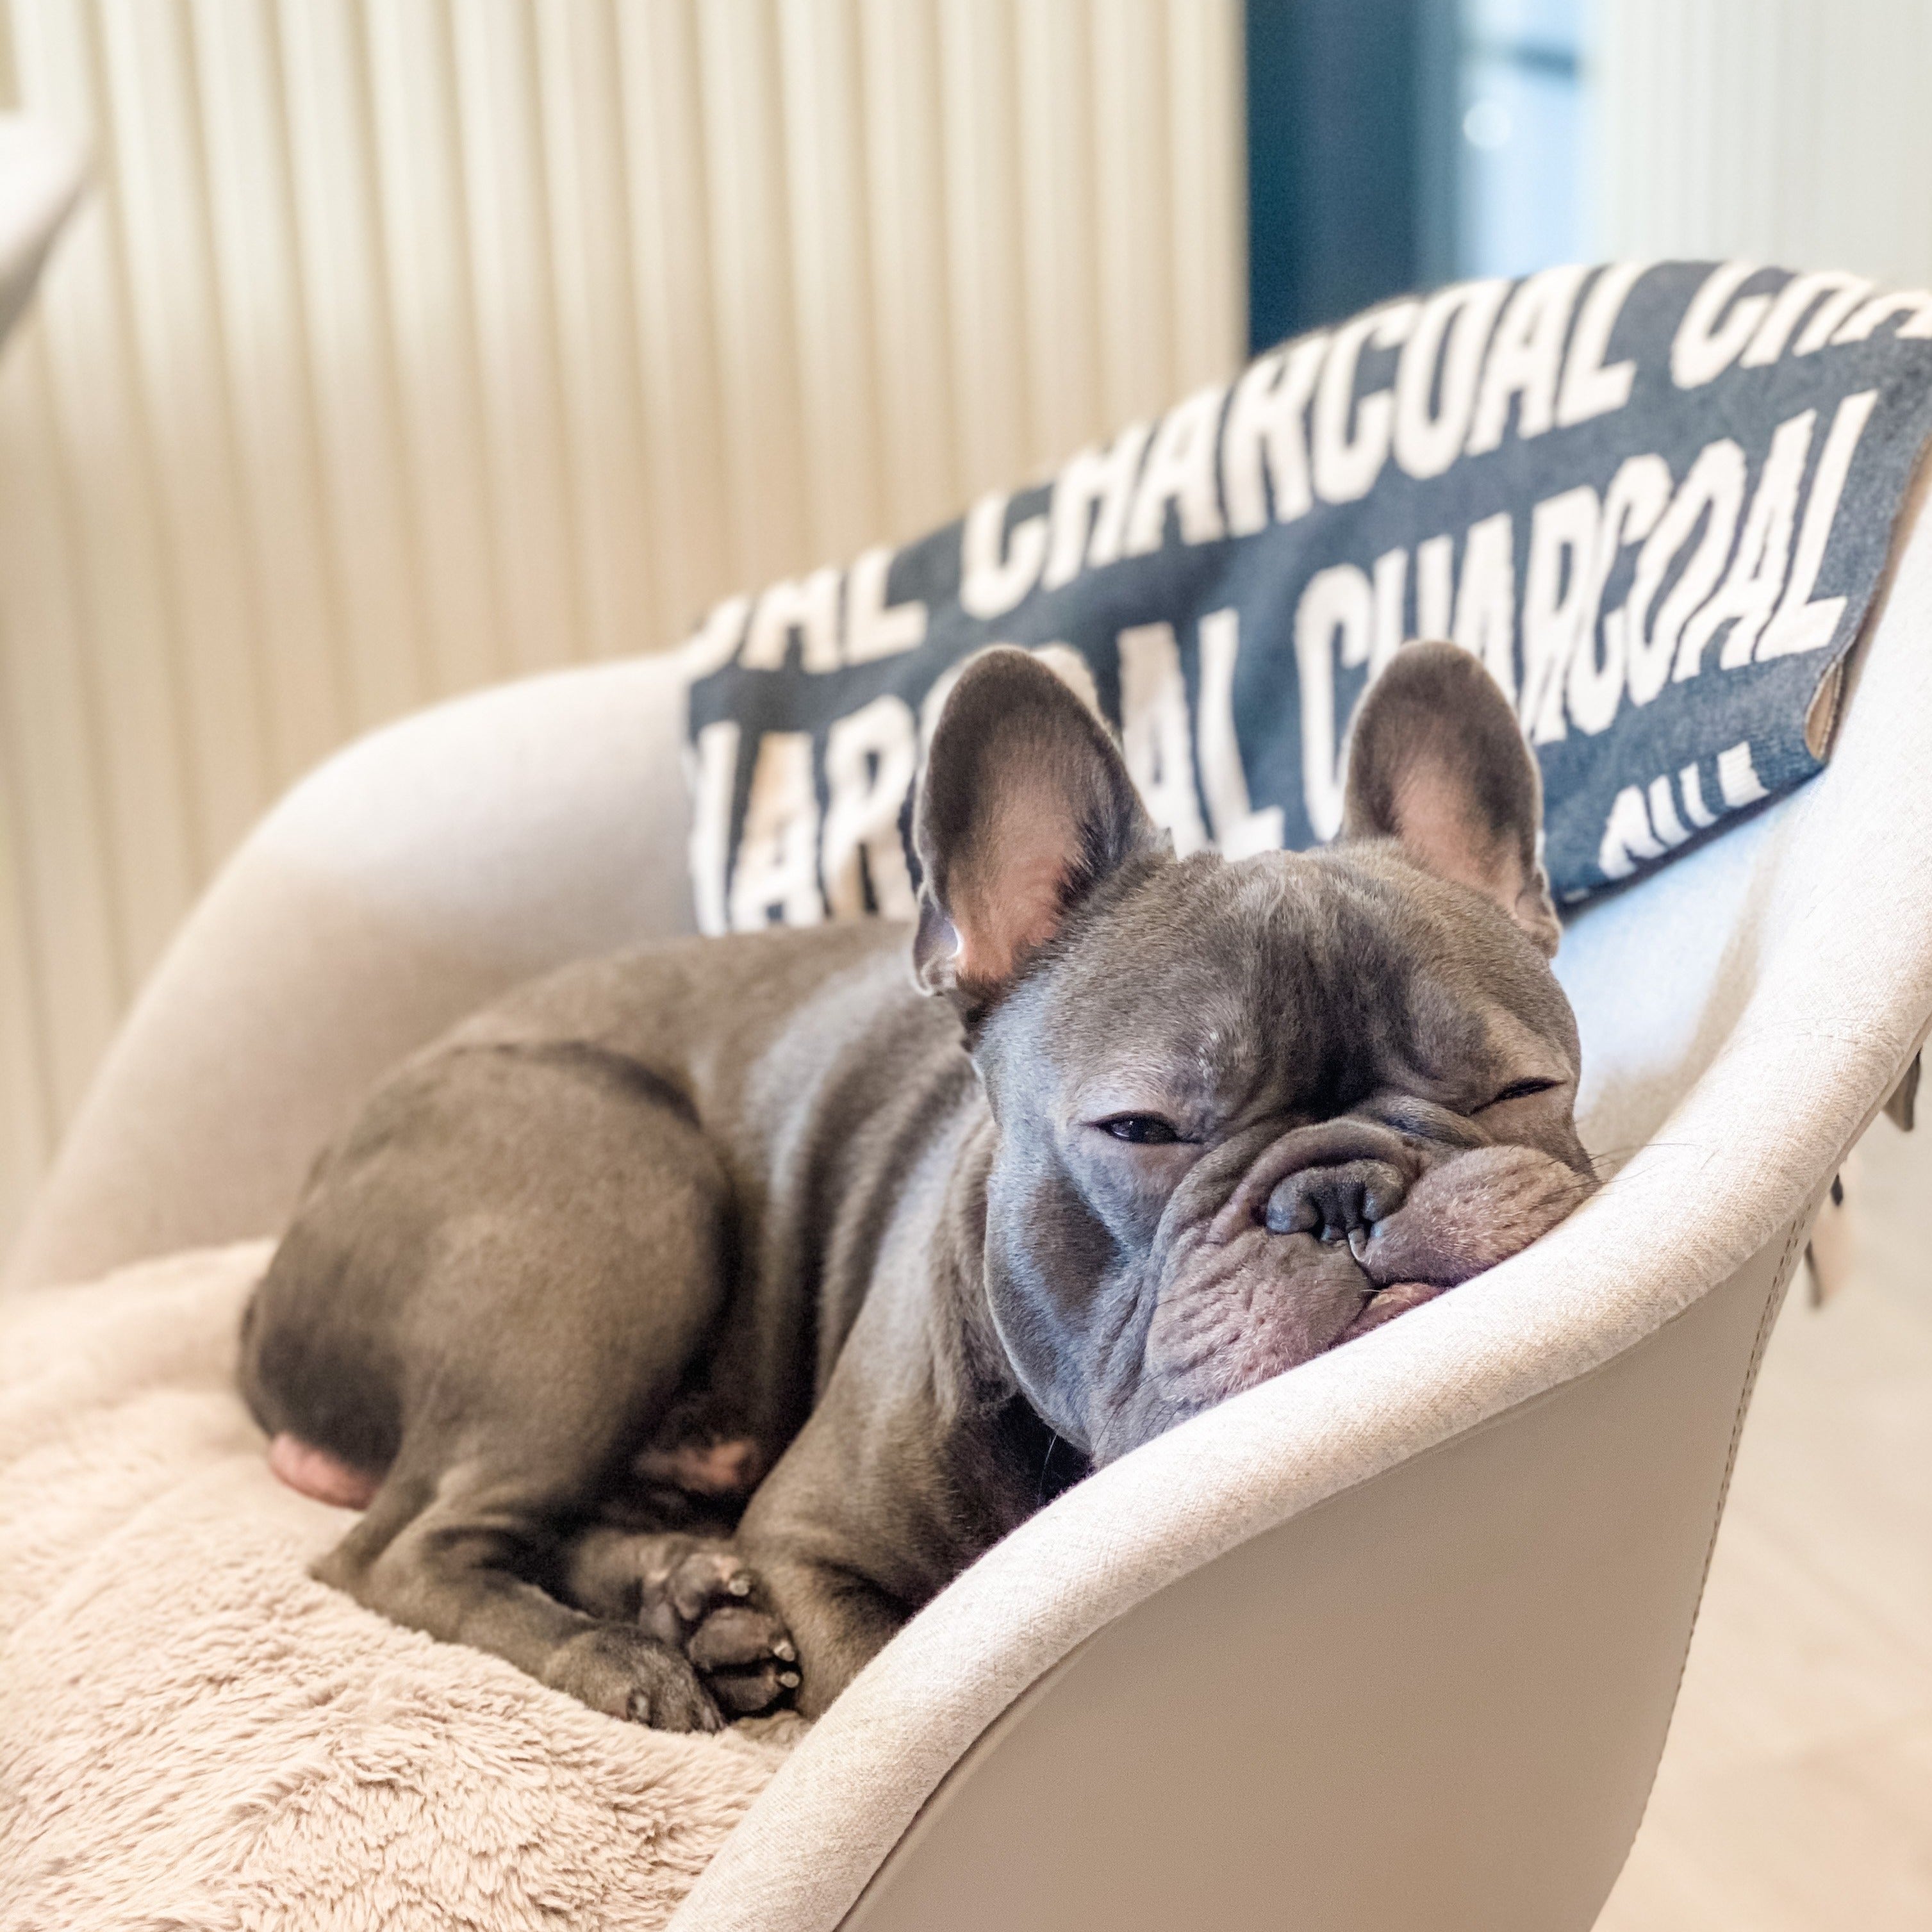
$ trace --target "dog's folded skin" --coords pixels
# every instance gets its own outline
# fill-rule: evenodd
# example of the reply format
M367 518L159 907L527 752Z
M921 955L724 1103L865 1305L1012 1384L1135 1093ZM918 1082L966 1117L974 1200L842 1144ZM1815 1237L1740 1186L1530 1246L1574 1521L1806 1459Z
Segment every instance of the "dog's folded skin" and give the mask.
M1538 864L1537 772L1501 695L1463 652L1428 645L1400 652L1363 704L1352 740L1343 839L1323 853L1175 861L1152 828L1105 729L1050 670L1017 650L983 652L959 678L933 739L914 826L925 880L916 932L875 923L676 944L566 970L469 1022L400 1069L317 1168L244 1326L243 1384L290 1480L367 1511L317 1573L402 1622L489 1649L602 1709L673 1727L705 1728L786 1696L815 1714L918 1606L1066 1483L1214 1402L1393 1318L1517 1251L1565 1215L1594 1184L1571 1119L1579 1060L1575 1024L1547 963L1558 929Z

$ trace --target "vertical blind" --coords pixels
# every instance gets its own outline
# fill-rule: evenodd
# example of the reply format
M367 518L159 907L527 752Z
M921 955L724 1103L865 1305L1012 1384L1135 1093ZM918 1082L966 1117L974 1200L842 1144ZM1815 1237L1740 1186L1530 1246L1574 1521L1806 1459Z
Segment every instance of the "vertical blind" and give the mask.
M673 642L718 594L942 520L984 487L1028 477L1112 427L1230 370L1244 339L1240 9L1229 0L0 0L0 98L88 136L97 186L0 369L0 1241L18 1219L124 1004L211 872L278 790L345 738L411 707L490 680Z
M1595 184L1597 246L1603 254L1653 258L1738 256L1809 269L1854 269L1882 284L1912 289L1932 283L1932 118L1924 104L1932 75L1932 6L1925 0L1610 0L1592 9L1594 44L1586 71L1595 122L1589 163Z

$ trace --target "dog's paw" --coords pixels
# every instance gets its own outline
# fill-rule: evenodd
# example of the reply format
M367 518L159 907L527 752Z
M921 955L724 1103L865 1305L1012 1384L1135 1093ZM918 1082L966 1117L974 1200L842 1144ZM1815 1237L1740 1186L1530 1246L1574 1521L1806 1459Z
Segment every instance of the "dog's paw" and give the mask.
M618 1624L601 1624L562 1643L542 1674L545 1683L604 1713L665 1731L708 1732L719 1730L724 1720L692 1664L677 1649L641 1629Z
M732 1717L763 1713L788 1697L800 1682L795 1647L756 1574L728 1542L677 1535L640 1538L638 1622L642 1630L683 1652L721 1708Z
M730 1718L764 1713L788 1701L800 1682L794 1645L758 1578L728 1540L682 1533L642 1532L600 1525L583 1532L567 1548L556 1582L557 1593L566 1600L595 1616L632 1625L688 1660L720 1708Z

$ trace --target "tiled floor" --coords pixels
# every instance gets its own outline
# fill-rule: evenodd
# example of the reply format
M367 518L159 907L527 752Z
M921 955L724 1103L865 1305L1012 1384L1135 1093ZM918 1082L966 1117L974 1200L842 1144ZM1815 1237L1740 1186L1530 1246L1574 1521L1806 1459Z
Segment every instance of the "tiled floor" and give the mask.
M1932 1122L1922 1117L1910 1139L1880 1121L1849 1169L1858 1244L1846 1288L1822 1312L1809 1307L1800 1279L1767 1352L1672 1732L1644 1826L1598 1932L1928 1932L1932 1927Z

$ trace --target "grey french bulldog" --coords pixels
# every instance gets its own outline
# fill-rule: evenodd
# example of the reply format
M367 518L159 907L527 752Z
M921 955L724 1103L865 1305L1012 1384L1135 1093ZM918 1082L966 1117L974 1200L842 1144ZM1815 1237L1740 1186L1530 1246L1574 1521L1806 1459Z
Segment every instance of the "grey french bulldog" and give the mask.
M1516 1252L1563 1217L1594 1184L1574 1125L1578 1033L1550 964L1558 929L1540 865L1538 773L1502 696L1474 658L1448 644L1404 648L1363 700L1351 736L1342 837L1326 850L1177 860L1146 814L1108 731L1066 685L1026 652L997 646L968 663L934 731L914 824L924 884L914 932L880 922L669 944L562 970L465 1022L392 1074L315 1172L244 1324L243 1387L287 1480L364 1512L316 1574L403 1624L484 1648L600 1710L673 1730L707 1730L784 1699L815 1715L918 1608L1053 1494L1204 1408L1366 1331Z

